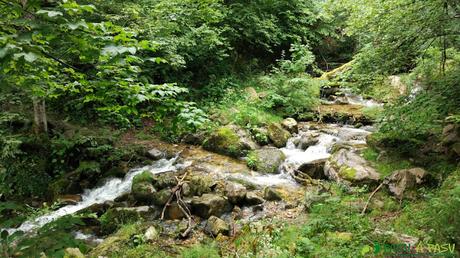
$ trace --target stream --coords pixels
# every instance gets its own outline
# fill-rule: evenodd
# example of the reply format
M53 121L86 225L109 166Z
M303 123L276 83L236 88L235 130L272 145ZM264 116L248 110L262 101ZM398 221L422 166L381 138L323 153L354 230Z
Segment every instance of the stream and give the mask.
M345 144L355 149L359 149L366 146L366 138L374 129L370 126L364 127L357 129L350 125L328 124L309 122L299 123L299 132L290 138L286 146L279 149L285 154L286 159L279 169L280 174L261 174L254 171L236 172L225 172L220 171L216 172L217 176L224 179L230 177L242 179L251 183L262 187L269 186L283 187L290 189L302 189L303 186L297 183L285 169L287 167L293 167L296 169L304 164L327 160L331 155L332 148L337 144ZM18 231L22 231L26 233L33 233L42 226L66 215L72 214L87 208L95 204L102 204L108 201L112 201L121 196L130 192L133 178L144 171L149 171L153 174L172 172L179 171L191 165L193 161L187 161L187 157L178 159L179 155L170 159L161 159L148 166L141 167L130 170L124 178L111 178L107 179L99 186L95 188L85 190L81 195L82 199L78 203L65 206L46 214L25 222L17 228L7 229L10 234ZM335 100L343 102L346 100L349 104L371 107L381 104L371 100L364 100L362 97L346 92L345 95ZM306 148L299 148L298 141L305 137L315 137L316 143ZM76 237L83 239L87 239L93 236L80 232L76 232ZM206 161L200 160L204 164L198 164L205 166ZM209 157L213 157L211 153L206 153ZM333 102L329 101L330 104L336 104ZM207 151L200 150L202 153ZM216 169L210 169L216 171Z

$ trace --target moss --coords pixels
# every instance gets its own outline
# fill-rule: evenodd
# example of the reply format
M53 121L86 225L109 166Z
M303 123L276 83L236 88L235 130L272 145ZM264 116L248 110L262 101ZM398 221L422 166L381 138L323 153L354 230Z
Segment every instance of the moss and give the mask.
M100 219L101 225L101 229L104 234L109 234L114 232L122 226L120 225L126 224L133 223L140 220L141 218L139 214L135 211L134 210L118 209L109 209L107 212L102 215Z
M356 179L356 175L357 173L356 169L346 166L342 166L339 171L339 175L346 180L352 181Z
M98 162L94 161L80 161L78 168L77 167L76 172L82 175L88 176L92 176L95 174L100 174L101 172L101 166Z
M154 182L154 178L152 173L148 171L145 171L137 175L133 178L133 185L138 184L142 182L145 182L153 184Z
M240 143L240 139L238 135L231 128L227 127L221 127L214 131L211 135L205 142L204 147L209 150L218 152L222 154L237 157L241 156L245 153Z

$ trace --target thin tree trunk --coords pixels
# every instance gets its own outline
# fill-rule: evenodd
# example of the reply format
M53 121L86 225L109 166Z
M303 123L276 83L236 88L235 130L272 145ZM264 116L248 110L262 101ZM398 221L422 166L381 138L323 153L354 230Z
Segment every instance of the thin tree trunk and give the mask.
M44 134L46 135L48 132L48 127L47 123L46 110L45 101L42 99L34 98L33 100L34 114L34 130L35 134L39 135Z

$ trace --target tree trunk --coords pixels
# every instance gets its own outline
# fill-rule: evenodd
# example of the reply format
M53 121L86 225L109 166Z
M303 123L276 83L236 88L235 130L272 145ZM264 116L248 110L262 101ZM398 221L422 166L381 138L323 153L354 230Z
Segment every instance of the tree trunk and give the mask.
M40 135L45 134L45 136L48 132L48 127L47 123L46 110L45 101L42 99L34 98L33 100L34 114L34 130L35 134Z

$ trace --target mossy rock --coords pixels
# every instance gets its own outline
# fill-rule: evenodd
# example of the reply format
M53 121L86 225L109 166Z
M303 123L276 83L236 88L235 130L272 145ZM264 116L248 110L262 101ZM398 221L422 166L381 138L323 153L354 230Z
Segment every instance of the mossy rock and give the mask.
M95 161L80 161L79 166L75 171L81 175L81 177L93 177L101 173L101 164Z
M190 178L190 189L191 195L200 196L206 193L208 193L212 191L212 187L216 184L212 177L204 175L195 175Z
M127 224L136 222L141 220L141 216L135 210L123 209L118 209L110 209L105 213L101 216L100 220L101 224L101 229L104 234L110 234L114 232L120 228L122 224Z
M176 178L177 174L175 173L168 172L166 173L156 174L152 176L153 182L153 184L157 190L166 189L164 188L169 188L173 187L177 185L177 181Z
M216 130L211 134L209 138L205 140L204 146L206 150L214 151L221 154L226 155L233 157L239 157L244 156L247 152L248 148L241 142L240 137L230 125L225 127L221 127Z
M156 190L153 185L154 181L153 176L149 171L145 171L140 174L139 174L134 177L131 189L131 193L137 202L151 204L154 200L154 195L156 192Z
M286 157L282 151L276 148L271 147L267 147L261 149L250 152L247 159L248 165L251 168L262 173L267 173L272 174L279 173L278 168L285 161Z
M275 146L279 148L285 147L288 140L292 135L288 131L283 128L281 124L277 123L271 123L268 127L268 136Z

